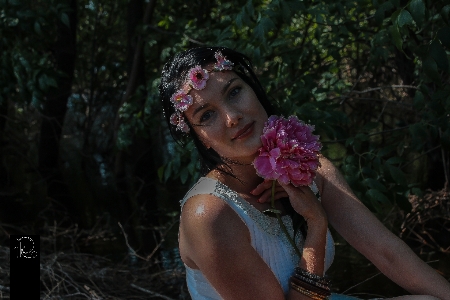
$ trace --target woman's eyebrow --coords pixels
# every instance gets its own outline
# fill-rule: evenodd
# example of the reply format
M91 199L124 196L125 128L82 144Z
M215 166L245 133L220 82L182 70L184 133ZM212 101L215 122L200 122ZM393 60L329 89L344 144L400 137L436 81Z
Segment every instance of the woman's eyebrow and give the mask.
M200 111L207 107L208 107L209 104L207 103L205 104L200 106L195 109L192 115L193 118L199 111Z
M240 78L236 77L234 78L233 78L226 83L222 89L221 92L222 95L225 94L230 85L236 80ZM206 104L200 106L195 109L192 115L194 117L198 112L202 110L208 106L207 102Z
M233 78L226 83L222 89L221 92L222 95L225 94L225 93L229 87L232 83L234 81L238 79L236 76L235 78Z

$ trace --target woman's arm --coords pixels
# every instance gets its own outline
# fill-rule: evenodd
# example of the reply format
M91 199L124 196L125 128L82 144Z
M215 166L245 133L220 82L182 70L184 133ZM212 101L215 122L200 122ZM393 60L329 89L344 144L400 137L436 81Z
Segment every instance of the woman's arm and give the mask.
M410 248L401 240L387 229L355 196L343 177L330 161L322 157L320 161L322 166L318 172L318 183L322 198L322 204L327 214L329 223L357 250L370 260L384 274L392 280L413 294L423 294L435 296L443 300L450 300L450 284L433 269L416 256Z
M280 185L288 194L291 204L295 211L304 217L307 223L308 233L303 247L303 251L300 263L300 267L309 272L322 276L324 275L324 263L327 231L328 223L326 214L321 204L309 187L295 187L291 184L287 185Z
M183 208L180 226L180 248L183 261L190 267L199 269L224 299L265 299L278 300L285 299L282 288L274 274L252 246L248 229L236 213L223 201L211 195L197 195L188 200ZM310 298L294 291L290 291L287 299L298 300L310 300ZM309 243L316 244L315 232L308 232ZM323 261L323 256L319 260Z

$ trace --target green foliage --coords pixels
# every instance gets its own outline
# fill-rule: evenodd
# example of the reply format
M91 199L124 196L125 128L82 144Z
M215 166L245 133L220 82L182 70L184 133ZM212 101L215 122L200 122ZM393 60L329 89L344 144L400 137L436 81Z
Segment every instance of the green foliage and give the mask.
M160 180L178 180L183 184L193 183L198 175L198 156L191 143L182 147L173 143L165 125L158 100L157 86L162 66L172 54L187 48L202 45L222 45L244 52L253 60L258 75L269 96L285 116L293 114L314 125L324 144L323 153L339 166L358 197L374 211L382 211L396 205L408 210L407 196L427 188L429 168L442 168L450 150L450 89L449 85L450 7L445 1L412 0L408 1L385 0L327 1L272 0L268 1L211 1L183 2L172 0L157 2L149 24L141 24L129 41L133 43L142 42L145 67L145 77L136 92L123 102L129 78L128 70L132 60L127 51L127 10L129 1L78 0L77 54L76 69L64 134L74 137L69 143L83 155L100 155L97 163L113 170L111 158L117 150L131 151L140 137L152 140L151 153L158 162L158 168L147 172L157 172ZM20 108L33 105L39 108L46 93L57 85L59 75L55 70L51 50L56 38L56 21L69 26L67 6L60 1L0 0L0 105L7 99L9 103Z
M202 8L183 5L176 9L171 1L159 8L162 15L158 27L176 34L166 36L174 39L165 46L160 57L163 61L171 54L181 49L198 44L219 45L231 47L243 52L252 58L263 86L285 115L294 114L315 125L325 145L323 153L333 156L333 161L339 166L359 198L373 210L381 212L395 204L408 211L407 195L416 194L427 185L426 180L412 181L413 173L428 173L427 165L412 170L416 160L441 147L448 150L449 142L449 86L449 45L450 41L449 16L450 7L443 1L412 0L408 2L392 1L348 1L333 3L326 1L249 1L244 4L233 1L222 1L215 4L210 3ZM191 164L189 151L182 151L160 169L160 179L182 176L172 167L182 160ZM162 172L168 169L174 169L174 173Z
M8 98L17 103L24 104L33 104L37 109L44 100L44 95L51 87L57 87L56 77L64 75L55 71L50 51L56 37L56 20L60 20L68 25L68 19L67 15L68 5L57 1L38 1L22 0L8 1L4 0L0 9L0 49L2 53L0 64L0 103Z
M170 161L166 164L161 166L158 170L158 176L161 181L166 181L170 178L173 179L179 179L183 185L187 183L189 178L190 180L189 184L191 185L196 182L200 175L198 171L199 167L199 160L198 154L193 143L189 141L184 148L177 144L172 144L169 149L171 149L170 153L171 157ZM186 155L187 152L191 155Z

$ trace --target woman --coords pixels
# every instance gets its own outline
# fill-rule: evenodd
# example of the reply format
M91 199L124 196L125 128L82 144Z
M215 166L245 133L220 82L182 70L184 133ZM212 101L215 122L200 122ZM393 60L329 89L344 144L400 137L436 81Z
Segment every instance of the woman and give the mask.
M306 222L307 232L297 231L295 241L302 252L301 259L288 242L276 219L261 213L270 207L271 183L258 176L252 163L261 147L260 137L268 117L275 113L251 67L247 57L228 48L194 48L178 54L164 66L160 87L160 94L171 133L177 139L192 138L201 156L203 176L183 199L179 233L179 246L182 259L185 264L188 287L193 299L335 299L340 296L329 293L329 283L323 276L332 261L334 248L328 225L332 225L349 243L370 260L386 275L398 284L416 296L403 296L402 299L450 299L450 284L422 261L399 239L384 227L355 196L337 169L325 157L320 157L320 164L315 181L310 187L297 187L277 183L275 199L289 198L289 202L275 201L276 208L285 216L281 218L292 235L294 231L291 215L301 215Z

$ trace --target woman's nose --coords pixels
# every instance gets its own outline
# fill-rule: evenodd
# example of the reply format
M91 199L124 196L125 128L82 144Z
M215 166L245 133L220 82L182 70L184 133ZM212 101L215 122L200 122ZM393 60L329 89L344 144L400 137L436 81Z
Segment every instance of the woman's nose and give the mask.
M242 114L239 113L239 112L232 110L228 110L226 113L226 119L227 127L232 127L237 125L240 119L242 119Z

